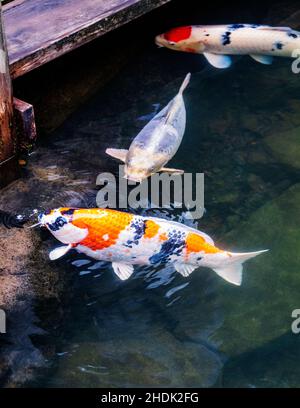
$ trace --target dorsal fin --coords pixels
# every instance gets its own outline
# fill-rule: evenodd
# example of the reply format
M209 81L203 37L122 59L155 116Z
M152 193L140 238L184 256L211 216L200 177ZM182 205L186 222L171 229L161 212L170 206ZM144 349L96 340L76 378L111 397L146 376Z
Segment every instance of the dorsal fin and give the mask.
M175 221L173 221L166 219L154 217L147 217L149 216L145 217L144 216L145 220L151 220L159 224L175 225L173 226L176 227L181 227L185 229L190 232L192 232L199 235L203 237L207 243L213 246L214 246L214 242L212 238L205 233L197 229Z
M264 30L277 31L282 31L280 32L285 31L283 32L293 31L293 29L289 27L275 27L264 25L260 26L255 27L260 30Z

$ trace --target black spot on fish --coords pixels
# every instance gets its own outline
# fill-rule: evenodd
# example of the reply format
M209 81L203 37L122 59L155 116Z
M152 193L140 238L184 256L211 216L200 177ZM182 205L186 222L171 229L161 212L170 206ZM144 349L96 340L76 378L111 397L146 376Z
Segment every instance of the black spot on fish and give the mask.
M58 217L54 223L50 224L48 224L49 229L52 231L57 231L63 227L64 225L68 223L66 219L62 217Z
M230 38L231 34L231 32L227 31L228 32L224 32L226 33L222 35L222 44L225 46L230 44L231 42Z
M142 238L145 232L145 221L141 218L134 218L132 222L131 221L130 229L133 230L134 234L133 240L129 240L124 244L122 244L126 247L132 248L132 246L133 244L138 245L140 238Z
M203 257L197 257L197 261L201 261Z
M178 231L174 230L169 233L169 239L163 243L160 250L157 254L151 256L149 260L151 264L157 264L166 263L170 261L170 256L175 255L180 256L185 245L185 233Z
M281 50L282 49L284 45L280 42L277 42L273 45L279 50Z
M243 24L232 24L227 27L231 30L236 30L238 29L243 28L246 26Z
M70 209L62 211L61 212L62 215L73 215L73 214L75 210L76 209L71 208Z
M295 39L296 38L298 38L298 35L293 32L291 32L287 33L288 36Z
M127 240L127 242L122 245L125 247L132 248L133 241L131 240Z

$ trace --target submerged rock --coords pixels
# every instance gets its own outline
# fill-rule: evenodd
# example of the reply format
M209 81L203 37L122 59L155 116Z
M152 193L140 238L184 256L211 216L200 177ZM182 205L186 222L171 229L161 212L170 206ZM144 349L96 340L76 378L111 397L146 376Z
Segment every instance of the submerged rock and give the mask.
M72 353L72 357L62 356L60 362L60 370L55 373L55 385L59 384L60 379L68 387L194 387L208 387L214 385L219 374L220 364L213 354L201 345L188 342L184 343L177 340L167 331L161 332L152 330L150 336L133 336L125 341L121 338L105 342L85 343Z
M213 337L216 341L220 342L220 349L228 357L237 359L245 353L255 355L255 350L264 349L271 342L291 332L291 312L299 307L300 275L299 271L300 259L300 184L296 184L290 188L277 198L265 204L251 215L248 220L229 233L226 238L227 246L236 251L253 250L269 248L270 251L245 264L243 282L241 287L236 287L220 282L219 293L219 299L224 310L225 321L223 325ZM280 384L280 377L282 373L279 368L276 381Z
M237 356L232 359L225 365L223 375L223 385L226 387L261 387L276 388L280 387L289 388L299 388L299 374L300 340L299 335L288 332L276 338L262 346Z
M209 337L221 323L222 319L216 306L214 292L214 280L209 279L203 271L195 276L192 285L173 272L169 282L167 280L156 287L154 285L156 279L151 280L147 291L145 276L139 273L130 281L114 283L111 269L107 267L99 282L91 276L83 276L85 282L77 296L75 308L78 320L69 323L65 328L64 340L61 344L61 350L57 358L57 366L51 378L47 380L46 386L54 386L103 387L184 387L205 387L214 386L218 381L223 364L222 360L210 341ZM166 276L166 270L157 271L155 278ZM78 331L78 321L83 325Z
M56 299L59 305L59 299L63 286L58 269L54 265L50 267L49 262L42 247L43 244L35 231L27 229L19 230L8 230L0 228L0 308L5 311L7 319L7 333L0 335L1 352L0 357L0 383L2 387L12 387L19 386L32 378L34 370L38 367L45 366L47 361L40 350L33 345L31 338L35 335L42 334L43 331L34 310L34 302L40 299Z
M0 308L6 312L7 320L7 333L0 336L1 347L0 354L0 385L6 387L13 387L23 385L32 379L37 369L47 366L47 359L53 356L55 349L50 345L39 344L37 347L33 339L41 335L45 335L48 330L54 332L64 320L67 309L62 314L62 304L73 295L71 290L65 293L66 287L72 287L69 279L73 276L49 260L48 254L54 242L48 234L43 235L38 228L32 230L27 227L37 222L37 212L47 208L62 206L89 206L89 201L95 202L95 193L91 194L91 201L88 193L94 185L97 173L92 163L84 169L80 168L75 172L72 168L80 156L71 150L65 152L58 144L55 156L46 149L41 148L34 153L23 177L1 191L0 202L0 208L12 213L24 215L29 218L23 229L8 229L4 226L0 226ZM40 307L42 303L47 304L47 317L41 321L42 315L36 311L36 306ZM53 158L57 158L55 164Z
M286 131L277 133L275 132L271 135L265 138L264 142L269 148L275 160L286 165L294 168L300 171L300 127L298 126Z

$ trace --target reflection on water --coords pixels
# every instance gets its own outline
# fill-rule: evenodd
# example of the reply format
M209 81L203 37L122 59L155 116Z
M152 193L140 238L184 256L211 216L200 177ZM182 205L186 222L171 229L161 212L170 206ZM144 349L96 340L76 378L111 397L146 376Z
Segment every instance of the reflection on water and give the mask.
M300 214L299 210L300 190L299 130L300 126L300 77L291 73L289 60L276 60L273 66L263 66L246 57L236 59L231 70L217 71L210 67L197 69L186 92L187 128L182 145L170 165L188 172L205 172L205 214L197 226L214 237L220 247L243 251L270 248L270 252L246 264L242 288L238 288L224 282L211 271L199 268L186 280L169 266L162 268L138 267L131 279L125 282L118 281L109 264L85 258L82 254L70 253L54 265L72 276L71 298L62 305L63 322L56 326L52 325L54 311L36 301L36 312L48 334L34 337L35 346L52 347L55 351L48 360L48 366L29 384L35 386L123 387L128 386L300 386L300 369L290 362L298 359L299 339L290 332L290 316L293 309L299 308L300 271ZM118 163L104 154L107 147L127 148L136 134L153 115L173 97L186 72L192 70L189 57L149 48L103 91L66 122L51 138L32 155L27 177L21 183L22 211L27 215L43 208L60 206L95 206L96 188L95 182L98 172L109 171L118 176ZM160 216L196 226L181 213L172 209L160 211L147 210L146 214ZM58 244L48 234L44 239L50 249ZM7 203L16 198L8 192Z

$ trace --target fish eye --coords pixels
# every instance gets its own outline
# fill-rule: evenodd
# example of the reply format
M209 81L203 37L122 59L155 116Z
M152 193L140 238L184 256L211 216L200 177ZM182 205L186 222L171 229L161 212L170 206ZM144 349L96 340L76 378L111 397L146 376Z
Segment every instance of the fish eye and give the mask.
M63 225L67 223L65 219L66 218L61 217L58 217L55 223L58 227L62 227Z
M38 222L41 222L42 219L45 214L46 213L42 212L38 214Z
M172 45L176 45L176 42L170 41L168 41L168 44L174 46Z
M67 221L64 217L60 216L55 220L55 222L51 224L47 224L48 226L51 231L56 231L63 227L66 223L67 225Z

